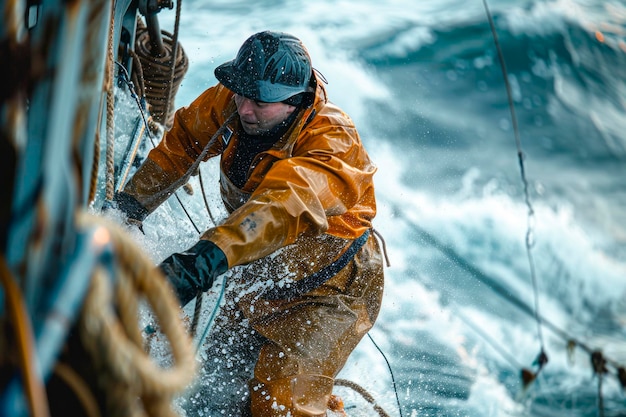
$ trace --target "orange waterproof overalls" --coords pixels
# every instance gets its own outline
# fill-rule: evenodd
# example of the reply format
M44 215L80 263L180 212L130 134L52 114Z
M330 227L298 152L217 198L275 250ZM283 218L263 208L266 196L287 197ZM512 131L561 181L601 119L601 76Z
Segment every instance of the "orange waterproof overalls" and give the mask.
M213 362L212 355L223 355L221 364L202 376L208 379L217 374L233 374L232 383L226 382L216 392L237 384L239 374L248 372L248 392L237 387L227 401L250 403L252 416L324 416L334 379L357 344L372 326L380 308L383 289L383 266L380 248L373 234L339 268L331 264L349 249L351 243L371 229L376 210L373 177L376 170L363 146L351 118L328 100L323 85L317 83L313 106L303 109L285 135L269 150L256 156L243 189L236 188L227 175L239 142L240 127L232 92L220 84L208 89L190 105L177 111L173 125L123 190L132 195L150 212L167 199L190 175L189 169L222 125L227 124L209 147L204 160L221 154L221 196L230 214L223 223L206 231L201 238L214 242L226 255L230 269L227 301L215 326L217 337L206 357L207 367ZM310 277L321 270L333 272L329 280L305 293L280 298L280 288L290 288L292 282ZM197 394L188 404L191 408L200 406ZM206 405L218 400L204 398L201 402ZM251 357L256 363L253 372L248 363ZM275 296L269 298L267 290L273 288ZM237 347L246 339L244 350ZM249 359L231 360L242 355Z

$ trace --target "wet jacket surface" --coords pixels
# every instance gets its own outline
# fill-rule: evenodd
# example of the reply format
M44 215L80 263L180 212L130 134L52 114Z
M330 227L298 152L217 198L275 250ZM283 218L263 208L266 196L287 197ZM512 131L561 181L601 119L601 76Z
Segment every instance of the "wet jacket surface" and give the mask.
M370 228L376 212L373 178L376 169L363 147L357 131L350 118L327 99L325 89L318 84L313 106L303 110L290 130L269 150L260 154L255 160L247 181L242 189L236 188L226 176L238 146L244 146L239 141L239 120L236 116L224 131L210 146L204 160L222 153L220 182L223 201L231 214L224 223L207 231L202 238L211 240L225 252L230 267L258 259L292 243L302 233L313 235L324 233L341 238L354 239ZM170 196L173 191L186 182L190 174L189 170L218 129L236 110L232 92L219 84L204 92L191 104L176 113L173 126L126 186L125 191L132 195L150 212Z
M201 237L215 243L225 253L230 268L226 301L205 346L213 358L205 362L196 403L189 402L189 413L200 407L222 415L285 416L323 416L331 393L334 379L357 344L373 325L379 312L383 290L383 264L379 245L372 233L350 262L319 287L294 299L265 299L266 291L303 279L328 266L345 252L352 242L370 228L376 212L373 178L376 169L362 145L356 129L349 117L328 100L323 86L317 84L314 105L301 110L291 127L269 150L261 153L253 160L247 180L241 189L236 187L227 176L238 146L245 146L240 140L240 127L232 92L219 84L203 92L192 104L176 112L173 126L124 189L151 212L188 179L199 161L221 155L220 189L223 201L230 214L223 223L206 231Z

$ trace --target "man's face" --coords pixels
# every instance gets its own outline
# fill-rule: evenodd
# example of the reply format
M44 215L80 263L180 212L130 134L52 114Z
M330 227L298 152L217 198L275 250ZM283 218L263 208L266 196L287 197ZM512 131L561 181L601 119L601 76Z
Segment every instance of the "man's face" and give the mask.
M235 101L243 129L247 134L254 135L258 135L269 131L274 127L286 119L297 107L280 102L274 103L270 103L255 101L236 94Z

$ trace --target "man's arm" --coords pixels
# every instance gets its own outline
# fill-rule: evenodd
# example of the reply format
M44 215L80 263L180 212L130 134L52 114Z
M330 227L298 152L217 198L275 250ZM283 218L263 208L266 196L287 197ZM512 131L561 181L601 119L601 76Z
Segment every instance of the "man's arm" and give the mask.
M230 266L244 264L270 254L281 247L292 244L301 233L319 234L324 233L329 229L329 219L333 225L342 223L353 229L351 236L346 232L343 237L356 237L370 226L368 221L375 215L375 203L373 197L373 178L376 168L370 161L355 131L332 125L326 128L314 130L314 135L303 139L304 146L296 152L298 156L275 162L248 201L228 217L223 224L209 230L201 237L213 242L225 252Z
M215 133L225 120L225 114L232 96L223 86L219 85L207 90L189 105L178 110L175 115L173 126L164 136L160 143L148 154L147 158L138 170L124 187L122 199L126 201L133 200L137 203L127 207L139 206L144 208L145 212L141 210L132 210L142 213L144 218L172 195L178 188L186 183L192 173L190 168L194 165ZM223 144L217 139L208 150L204 160L221 153Z

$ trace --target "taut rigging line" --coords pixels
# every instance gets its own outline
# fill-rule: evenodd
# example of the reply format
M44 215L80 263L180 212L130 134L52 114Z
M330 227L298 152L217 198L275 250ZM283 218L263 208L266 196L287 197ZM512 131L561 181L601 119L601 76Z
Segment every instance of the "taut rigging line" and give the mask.
M538 328L538 335L540 340L541 350L535 361L539 368L535 374L525 374L522 370L522 375L527 383L531 383L547 362L548 358L545 352L542 330L542 323L566 341L570 350L577 346L589 354L591 363L599 379L599 396L601 401L601 382L603 374L608 372L605 365L612 365L616 370L616 375L622 387L626 389L626 371L625 367L607 357L600 351L592 348L574 338L568 336L566 332L540 315L539 307L537 281L534 260L532 255L534 218L535 212L529 194L529 186L526 174L524 160L524 153L522 149L518 123L514 104L512 91L502 50L493 18L486 0L482 0L498 56L506 89L508 102L517 151L519 166L525 201L528 211L525 243L531 276L534 295L534 311L522 301L514 298L500 287L494 287L494 283L483 282L487 283L498 293L529 314L533 314ZM443 252L453 261L465 268L478 278L486 276L470 265L450 248L442 244L426 231L418 228L418 232L428 241ZM603 411L600 403L600 413Z
M539 307L537 281L534 261L532 253L533 239L534 210L529 195L529 186L525 171L524 158L511 87L508 76L506 65L492 15L487 4L487 0L482 0L490 27L497 52L503 76L507 94L508 106L510 111L518 158L521 178L523 186L525 202L528 210L527 223L527 229L525 239L525 243L531 276L534 295L534 315L537 325L541 348L540 352L535 361L539 368L534 374L526 370L521 371L525 384L533 381L549 360L545 352L542 331L542 324L548 326L557 334L567 340L569 349L573 349L576 345L590 355L590 360L595 373L598 377L598 396L599 402L598 406L600 414L603 415L602 378L608 371L605 365L612 365L616 370L616 375L622 387L626 389L626 369L603 355L601 351L593 349L572 338L568 338L565 332L552 324L540 315Z
M490 277L479 269L473 266L452 248L439 240L433 235L408 219L406 219L408 224L419 237L425 242L434 248L438 250L451 261L468 272L475 278L490 288L498 295L528 315L533 316L549 329L566 342L569 350L578 347L590 355L590 360L595 372L601 377L603 373L608 372L606 366L612 366L616 371L616 376L623 388L626 388L626 368L613 359L606 357L603 353L570 335L564 330L545 317L535 313L531 307L522 300L512 295L510 291L502 285L497 280ZM522 370L523 373L528 371Z
M533 378L540 372L548 361L548 357L545 351L539 308L539 302L536 273L534 261L532 253L533 237L534 209L530 199L528 187L528 181L526 177L524 161L524 154L522 149L518 123L515 110L512 93L505 62L492 15L487 4L487 0L483 0L483 3L493 37L499 60L506 88L509 109L511 114L512 125L515 138L521 178L523 186L525 201L528 210L527 223L527 229L525 239L525 244L530 271L534 295L534 311L540 345L540 352L535 361L539 367Z
M531 384L549 360L545 351L542 330L542 323L549 326L554 332L568 341L568 346L571 350L575 345L580 347L590 355L593 368L598 378L598 407L600 415L604 416L604 409L602 391L602 383L603 375L608 372L606 365L610 363L616 368L617 377L622 387L626 387L626 372L625 368L605 357L601 351L594 350L574 339L568 338L566 333L541 317L539 310L539 301L535 266L532 253L533 239L534 209L530 199L524 161L524 155L521 145L519 130L512 93L505 62L492 15L487 4L487 0L483 0L484 6L496 48L506 88L508 104L511 115L512 124L516 145L521 179L523 186L525 202L527 207L527 229L525 239L525 243L534 294L534 317L537 324L538 335L540 342L540 351L535 361L539 369L533 373L524 368L521 375L525 385ZM525 305L518 299L516 305L520 306ZM529 312L530 307L525 306L524 311ZM457 254L454 260L458 262L460 258Z

